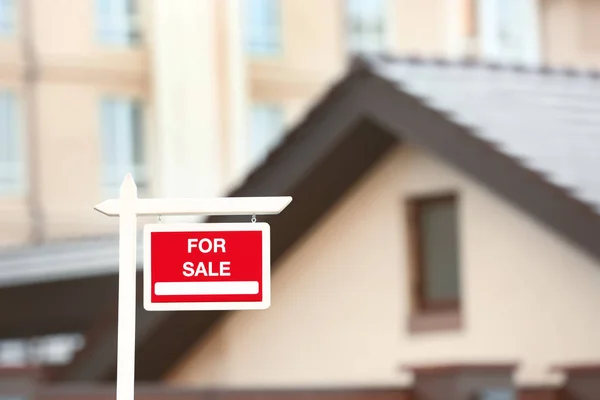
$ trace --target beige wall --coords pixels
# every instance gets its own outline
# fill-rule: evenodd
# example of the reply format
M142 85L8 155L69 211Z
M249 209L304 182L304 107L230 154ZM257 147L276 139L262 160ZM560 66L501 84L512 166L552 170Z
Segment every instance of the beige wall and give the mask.
M545 54L545 59L548 63L557 65L591 68L600 68L600 31L597 24L600 19L600 3L596 0L553 0L551 1L540 1L542 7L541 11L544 31L542 36L544 40L543 47Z
M148 72L148 59L145 46L130 48L104 45L98 41L96 34L95 9L96 5L94 0L79 1L74 3L70 0L37 0L33 3L34 27L33 32L43 71L42 75L59 76L64 79L89 81L95 79L109 79L113 80L115 75L121 75L122 80L130 80L140 77L144 79ZM150 11L148 6L150 2L142 1L140 4L143 35L142 42L147 42L149 32L147 23Z
M521 384L552 383L561 378L549 374L548 369L556 363L600 360L600 322L595 304L600 303L600 265L510 205L464 175L446 166L434 158L414 149L404 148L392 152L349 194L284 259L272 282L272 307L265 311L232 313L172 371L169 380L173 384L197 386L298 386L384 384L408 384L411 377L398 369L403 364L466 361L498 362L518 360L522 362L517 378ZM461 252L465 326L462 331L411 335L406 330L408 314L405 215L400 206L403 197L444 190L457 189L460 195Z
M48 238L70 237L109 231L113 232L114 221L101 215L93 210L93 206L106 198L115 196L114 192L105 192L101 182L101 155L99 102L102 96L115 94L146 100L146 93L135 85L127 85L123 83L82 85L74 83L45 81L38 86L39 148L41 172L39 177L40 193ZM71 110L72 114L66 115L64 110Z
M176 7L163 8L161 2L141 1L142 46L133 48L106 46L98 42L95 31L95 1L40 0L32 2L33 30L39 65L36 120L39 127L40 194L50 238L77 236L81 234L103 232L106 219L89 213L89 205L104 197L99 188L99 162L97 102L103 93L132 94L144 99L148 107L147 123L150 130L155 126L160 135L149 134L147 139L153 190L156 195L176 196L213 195L241 179L247 170L248 144L246 140L247 110L250 101L278 102L284 107L286 123L290 125L303 116L306 110L343 71L347 54L344 33L344 0L286 0L282 2L283 52L275 57L246 59L243 51L239 0L225 2L181 0ZM446 0L424 0L420 2L389 0L390 50L409 52L418 49L426 53L438 53L444 46ZM21 86L24 78L22 36L18 33L14 39L0 41L0 84ZM29 228L25 198L0 199L0 221L10 219L12 229L23 234L11 235L11 242L22 243ZM78 152L67 152L69 146L77 146ZM63 117L65 109L72 110L67 119ZM190 180L197 180L199 185L188 185ZM82 181L76 189L73 182ZM423 25L420 19L432 22Z
M38 190L44 216L44 228L48 240L113 231L116 223L93 212L92 206L107 196L101 190L99 131L99 102L102 96L108 94L135 96L151 106L151 95L148 87L149 65L146 45L130 48L103 46L96 38L94 16L95 2L91 0L73 2L69 0L37 0L32 3L32 35L36 52L37 76L35 83L35 113L29 112L24 91L25 81L25 50L22 45L24 26L19 24L16 36L0 40L0 87L15 89L22 112L23 124L21 134L26 160L34 154L29 146L29 127L37 125L37 144L39 184ZM21 244L28 241L30 226L27 198L31 181L25 182L25 191L17 196L0 198L0 246ZM150 31L146 25L150 14L149 2L141 2L142 41L147 42ZM149 142L152 136L151 120L147 123ZM28 20L22 13L19 18L21 22ZM27 11L21 2L19 12Z
M96 101L105 92L135 94L148 102L148 129L156 125L160 135L149 134L148 143L155 193L169 195L207 195L219 192L244 175L247 165L243 160L248 154L246 136L247 115L244 111L250 101L268 101L282 104L288 126L297 121L344 69L346 58L344 27L344 0L284 0L283 5L283 49L281 54L271 57L246 59L240 41L237 48L234 41L243 34L235 25L241 23L239 0L220 3L210 1L201 7L191 0L182 0L177 9L162 9L157 13L153 2L141 1L142 46L132 49L102 46L95 38L94 0L38 0L33 2L33 32L38 52L39 74L37 123L40 127L41 193L52 238L78 235L105 222L87 214L90 201L102 198L98 185L98 155ZM460 49L469 1L463 0L389 0L389 21L392 25L389 46L392 51L430 55L452 54ZM600 18L600 7L596 0L549 0L540 2L546 58L551 64L572 64L582 66L600 66L600 34L594 22ZM14 87L20 95L25 73L21 35L11 39L0 39L0 87ZM22 243L29 229L25 193L21 196L0 198L0 219L16 233L0 239L0 243ZM187 182L197 176L197 171L218 168L218 172L198 178L203 184L193 187L179 184L169 177L185 175ZM62 200L64 194L78 192L69 184L85 177L88 189L69 204ZM66 143L78 143L80 152L60 154ZM72 112L68 118L59 118L62 104L68 104ZM210 150L200 157L188 149L201 148ZM81 159L88 161L75 168L71 167ZM209 53L214 61L206 62ZM192 54L189 47L199 50ZM179 60L176 64L164 60Z
M447 40L449 19L448 16L449 11L446 4L449 0L422 0L418 1L408 0L396 0L396 21L397 49L403 53L407 53L416 54L424 56L445 56L447 53ZM456 4L456 6L464 6L461 4Z

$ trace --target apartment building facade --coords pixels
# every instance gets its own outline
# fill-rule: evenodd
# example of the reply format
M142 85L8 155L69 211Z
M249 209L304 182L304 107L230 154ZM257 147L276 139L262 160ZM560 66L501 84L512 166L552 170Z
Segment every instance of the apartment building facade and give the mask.
M167 5L161 0L112 0L4 0L0 2L0 159L2 182L0 198L0 242L3 246L114 232L114 222L95 215L90 206L114 194L125 171L133 171L142 195L167 196L216 195L235 183L279 139L286 126L297 120L311 103L340 72L352 52L393 52L458 57L471 56L485 59L527 64L548 63L588 67L600 65L600 40L593 21L600 11L594 0L337 0L325 2L314 0L276 0L180 1Z

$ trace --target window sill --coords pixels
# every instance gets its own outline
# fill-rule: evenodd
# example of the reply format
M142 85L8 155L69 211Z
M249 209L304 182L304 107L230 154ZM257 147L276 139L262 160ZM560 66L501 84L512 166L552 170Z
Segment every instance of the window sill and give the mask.
M409 333L421 333L445 331L453 331L462 329L462 317L460 312L457 308L452 310L430 311L422 311L414 312L409 318L408 327Z

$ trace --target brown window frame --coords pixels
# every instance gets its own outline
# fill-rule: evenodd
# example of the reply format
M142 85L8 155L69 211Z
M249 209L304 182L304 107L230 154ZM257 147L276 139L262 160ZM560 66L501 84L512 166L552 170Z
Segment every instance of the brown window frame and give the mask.
M406 204L408 228L409 264L411 280L410 291L410 297L413 314L435 313L440 314L459 311L461 306L461 293L459 299L433 302L427 299L424 293L425 267L422 262L423 256L423 251L421 239L422 236L419 221L420 211L424 206L439 203L445 203L449 202L453 203L458 214L459 210L459 197L455 192L426 196L417 196L407 199ZM457 220L457 236L460 231ZM460 275L460 264L458 272ZM456 246L460 246L459 242Z

